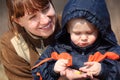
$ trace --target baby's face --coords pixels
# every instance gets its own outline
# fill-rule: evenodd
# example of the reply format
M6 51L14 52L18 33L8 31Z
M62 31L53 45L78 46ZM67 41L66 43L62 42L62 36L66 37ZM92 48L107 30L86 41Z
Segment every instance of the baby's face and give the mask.
M84 47L88 46L92 44L96 41L98 35L98 31L95 27L94 25L83 19L77 18L78 19L73 19L69 21L68 26L68 30L67 28L68 32L68 33L70 33L70 35L72 42L76 45L80 47Z

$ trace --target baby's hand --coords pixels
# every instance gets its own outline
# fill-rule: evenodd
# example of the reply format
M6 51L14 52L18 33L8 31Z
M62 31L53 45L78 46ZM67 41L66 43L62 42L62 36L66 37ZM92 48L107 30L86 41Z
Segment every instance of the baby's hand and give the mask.
M54 71L57 73L60 73L61 71L65 71L65 70L67 67L68 60L62 59L58 59L60 60L57 60L54 67Z
M84 64L85 66L80 68L79 70L84 72L91 76L92 78L92 74L94 76L98 76L101 70L101 64L97 62L85 62Z
M65 76L70 80L77 80L77 79L81 80L82 79L83 80L89 77L87 75L86 73L83 73L78 70L73 69L69 68L66 68L65 73L65 75L63 76Z

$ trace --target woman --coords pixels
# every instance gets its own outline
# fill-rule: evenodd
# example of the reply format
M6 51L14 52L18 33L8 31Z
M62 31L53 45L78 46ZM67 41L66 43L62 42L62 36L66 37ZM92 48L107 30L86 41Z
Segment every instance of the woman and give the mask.
M8 8L9 14L10 30L4 34L1 38L0 45L1 43L1 62L2 62L5 69L5 71L9 80L33 80L31 72L31 68L34 64L34 63L38 58L41 54L44 49L50 44L54 41L54 35L59 29L59 25L57 25L57 20L54 8L52 3L51 0L6 0L6 3Z

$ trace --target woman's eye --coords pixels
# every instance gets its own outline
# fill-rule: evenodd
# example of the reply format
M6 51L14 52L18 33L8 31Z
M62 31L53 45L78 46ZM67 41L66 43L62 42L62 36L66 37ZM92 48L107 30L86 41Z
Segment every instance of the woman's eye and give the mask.
M49 10L50 6L50 4L48 4L43 10L42 8L42 12L45 13Z
M30 17L29 20L33 19L37 16L35 15L34 15Z

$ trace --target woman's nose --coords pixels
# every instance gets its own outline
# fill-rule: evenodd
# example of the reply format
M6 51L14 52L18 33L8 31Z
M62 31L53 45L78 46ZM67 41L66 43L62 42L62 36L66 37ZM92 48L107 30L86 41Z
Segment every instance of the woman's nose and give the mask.
M40 24L46 24L50 22L50 18L45 14L40 14Z

